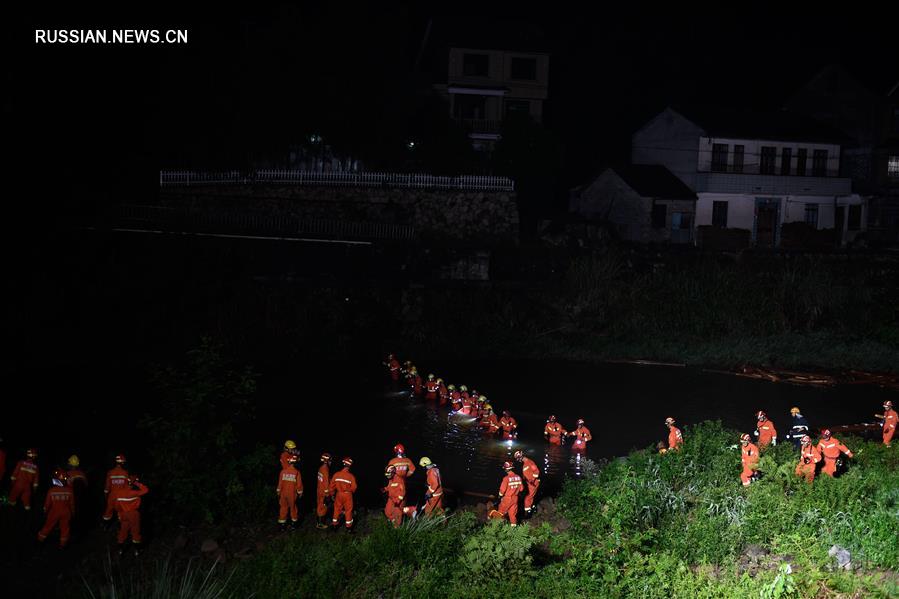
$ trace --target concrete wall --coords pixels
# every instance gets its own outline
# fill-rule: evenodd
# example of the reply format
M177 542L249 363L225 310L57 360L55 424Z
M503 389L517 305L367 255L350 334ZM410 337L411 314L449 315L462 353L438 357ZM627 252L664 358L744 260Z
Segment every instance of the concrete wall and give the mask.
M233 210L242 209L255 213L290 216L300 218L400 224L414 225L420 238L441 243L465 243L487 246L517 244L519 237L519 218L514 192L473 192L412 189L382 189L378 188L246 185L219 186L166 188L160 189L160 202L164 205L179 206L212 211L217 207Z
M632 137L632 164L656 164L665 166L691 189L696 189L696 176L698 169L698 157L699 137L705 134L703 130L673 110L666 109L637 131Z

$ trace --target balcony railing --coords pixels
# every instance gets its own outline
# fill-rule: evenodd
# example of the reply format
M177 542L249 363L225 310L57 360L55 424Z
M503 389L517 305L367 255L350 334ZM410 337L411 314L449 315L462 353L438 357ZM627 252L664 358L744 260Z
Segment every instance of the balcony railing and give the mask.
M456 119L467 133L494 134L498 134L501 130L502 120L480 119L458 118Z
M762 175L761 166L757 163L745 163L741 166L736 166L732 164L723 165L712 163L707 169L699 172L753 175ZM768 176L803 177L839 177L840 173L836 170L826 170L817 171L811 168L809 163L804 174L798 174L793 166L788 174L782 174L781 165L779 161L775 163L774 171L763 175Z
M851 182L849 178L832 176L822 177L767 175L744 173L698 172L696 176L696 191L712 193L734 193L792 195L847 195L851 193Z

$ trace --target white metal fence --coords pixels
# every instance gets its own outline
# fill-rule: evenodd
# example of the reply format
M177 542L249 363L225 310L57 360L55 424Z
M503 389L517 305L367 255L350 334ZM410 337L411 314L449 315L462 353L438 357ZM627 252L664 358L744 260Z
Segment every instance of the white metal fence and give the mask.
M160 187L227 184L247 185L256 183L325 186L414 188L477 191L514 191L514 181L507 177L467 175L459 176L438 176L426 174L409 174L382 172L331 172L288 170L257 170L249 173L238 171L209 172L203 171L160 171Z

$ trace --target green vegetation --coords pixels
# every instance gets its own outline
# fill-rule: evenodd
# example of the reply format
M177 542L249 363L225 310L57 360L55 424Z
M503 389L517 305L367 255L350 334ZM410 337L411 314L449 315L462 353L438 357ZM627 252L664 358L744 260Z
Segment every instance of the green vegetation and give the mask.
M810 486L793 476L797 456L792 446L773 447L762 459L763 479L745 490L739 483L739 453L733 446L738 434L712 421L687 429L684 451L663 456L647 449L603 465L586 479L570 481L557 501L554 516L540 524L512 528L500 522L480 524L470 512L459 512L442 521L412 524L393 531L378 513L364 521L358 536L305 531L283 537L236 570L232 581L239 595L254 593L258 597L443 597L642 597L896 597L899 587L899 451L851 438L845 441L857 451L849 471L837 480L822 476ZM834 543L850 551L854 570L840 571L827 552Z
M231 599L241 596L232 592L231 575L222 572L222 567L216 562L207 567L201 567L191 561L181 568L177 567L172 560L168 559L139 568L131 568L124 570L107 555L104 565L104 574L95 579L101 582L93 583L83 577L83 597L91 599Z

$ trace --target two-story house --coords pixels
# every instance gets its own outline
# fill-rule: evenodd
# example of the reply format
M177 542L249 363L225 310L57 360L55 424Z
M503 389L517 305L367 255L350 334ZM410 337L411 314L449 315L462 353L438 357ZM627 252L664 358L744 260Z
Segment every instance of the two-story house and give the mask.
M450 47L448 54L447 82L437 84L433 87L440 93L446 96L451 116L464 127L477 150L490 151L499 137L503 120L512 113L522 113L528 115L536 122L541 122L548 88L549 55L545 53L478 48Z
M663 165L696 193L695 227L746 229L751 244L757 247L777 247L781 244L782 228L785 223L803 222L813 229L833 229L835 244L844 244L865 229L864 204L861 197L852 193L850 178L840 176L840 151L844 136L826 126L783 112L770 113L714 110L688 111L667 108L641 127L632 137L632 163L636 165Z

